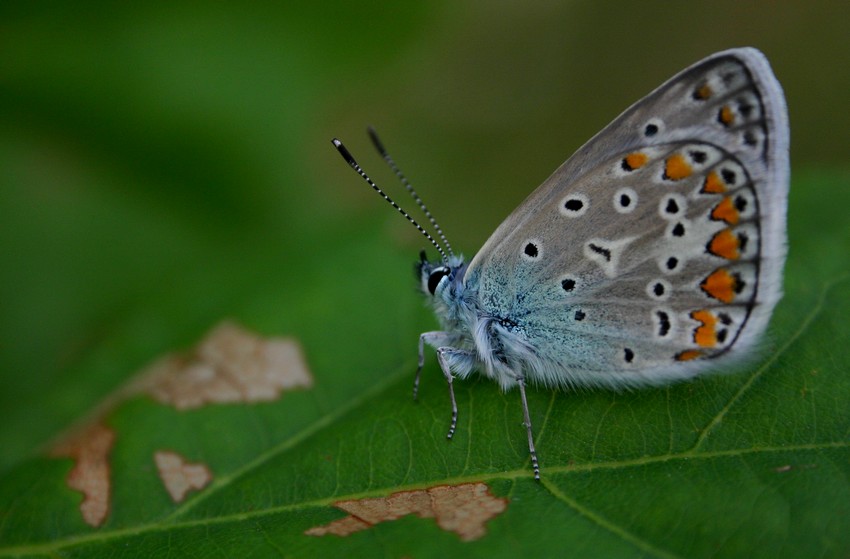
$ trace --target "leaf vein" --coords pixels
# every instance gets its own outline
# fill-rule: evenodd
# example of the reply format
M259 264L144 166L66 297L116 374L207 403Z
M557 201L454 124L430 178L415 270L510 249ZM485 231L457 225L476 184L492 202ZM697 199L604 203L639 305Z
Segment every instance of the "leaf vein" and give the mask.
M824 309L828 293L840 283L849 280L850 276L843 276L825 284L819 295L817 302L811 310L800 323L796 331L763 363L752 373L739 389L708 423L700 433L690 452L695 452L699 450L712 432L723 420L728 413L741 399L764 373L772 365L791 348L796 341L806 332L814 320Z

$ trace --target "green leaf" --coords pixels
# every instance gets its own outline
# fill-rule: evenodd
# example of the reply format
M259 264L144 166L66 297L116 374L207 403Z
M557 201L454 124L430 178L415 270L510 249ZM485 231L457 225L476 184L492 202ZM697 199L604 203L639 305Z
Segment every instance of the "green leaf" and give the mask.
M417 336L435 324L416 292L410 269L421 241L383 207L365 216L349 183L357 181L327 142L339 121L365 122L380 110L372 92L398 82L398 72L375 69L375 58L443 43L422 36L438 15L415 7L372 11L343 3L306 10L186 12L146 6L113 13L56 7L5 7L0 85L0 341L0 557L230 556L593 557L841 557L850 554L850 327L850 230L846 227L850 176L836 168L814 172L795 166L789 213L789 253L784 292L760 357L738 369L661 389L627 392L530 390L529 402L544 479L532 480L518 395L479 379L455 383L461 419L454 440L445 439L450 414L445 382L429 351L418 402L411 399ZM225 318L266 339L288 337L298 342L315 383L260 402L211 403L183 411L131 386L157 357L190 349ZM343 501L371 502L379 511L391 496L437 502L434 492L482 482L498 506L477 536L448 527L443 513L402 507L400 517L369 521L347 536L306 534L349 517ZM106 452L106 508L97 527L80 512L84 493L68 485L80 452L56 452L71 430L95 424L115 436ZM527 181L503 197L444 190L450 225L467 217L468 238L484 238L501 216L479 208L515 204L531 186ZM174 453L209 477L175 502L157 467L157 452ZM458 166L488 187L510 182L499 173L545 176L539 160L501 170L467 165L493 146L473 141ZM476 97L467 115L486 131L485 108ZM583 139L557 136L563 155ZM432 121L443 126L457 115L448 111ZM517 53L517 72L533 56ZM436 158L425 155L413 158L421 168ZM351 117L352 98L367 105ZM431 113L414 116L415 123L432 123Z
M629 392L552 393L532 390L530 400L543 472L542 484L531 479L517 393L501 394L491 382L457 383L461 425L453 442L444 440L448 417L446 389L433 362L426 369L419 404L410 400L413 359L393 365L394 356L415 353L415 329L403 317L417 301L397 276L398 258L379 258L380 248L366 240L345 244L332 259L339 267L372 271L353 280L345 308L326 309L288 305L272 287L254 294L264 307L289 315L290 331L298 334L316 379L316 388L284 394L277 402L247 405L216 405L180 412L144 397L130 398L108 415L105 422L117 435L111 456L111 510L102 528L90 528L79 517L80 496L63 485L72 461L46 457L32 459L9 471L0 484L0 502L4 503L1 555L91 556L138 548L143 555L168 547L172 553L199 556L281 552L294 555L438 555L455 552L507 556L529 551L546 555L554 547L597 556L792 556L833 555L850 548L845 520L850 512L850 410L850 382L844 372L850 340L845 322L850 309L850 273L845 259L807 259L819 251L838 254L850 248L839 221L818 221L800 195L792 196L791 243L786 295L775 316L766 357L736 374L710 377L664 389ZM409 516L347 536L306 537L304 531L346 516L334 502L467 482L484 482L494 495L508 499L507 511L486 523L487 536L468 544L430 520ZM207 464L214 477L209 485L177 506L170 500L153 467L152 452L165 447ZM843 184L810 176L794 187L817 201ZM336 288L338 275L327 269L311 278L315 294ZM377 321L363 321L376 307L406 309Z

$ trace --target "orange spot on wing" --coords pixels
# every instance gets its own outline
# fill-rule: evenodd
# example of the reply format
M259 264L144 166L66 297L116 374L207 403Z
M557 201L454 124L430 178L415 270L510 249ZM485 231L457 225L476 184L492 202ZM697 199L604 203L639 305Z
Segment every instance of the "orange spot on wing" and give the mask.
M706 177L702 191L705 193L710 193L714 194L718 193L722 193L726 191L726 184L715 171L711 171Z
M694 91L693 95L695 99L700 100L705 100L711 97L711 96L714 93L708 84L704 84Z
M729 106L727 105L722 107L718 116L719 121L726 126L730 126L734 121L734 114Z
M691 313L691 317L702 324L694 330L694 342L701 347L714 347L717 343L717 339L715 327L717 323L717 317L708 310L699 310Z
M692 173L692 169L685 159L683 155L679 154L674 154L666 160L665 165L664 178L675 181L683 179L691 175Z
M729 224L734 225L738 223L740 215L734 204L731 196L726 196L712 211L711 218L715 220L722 220Z
M712 273L704 279L700 286L708 295L727 304L732 302L737 291L738 285L738 280L724 268L720 268Z
M709 243L707 248L710 253L720 257L732 260L738 259L740 255L739 250L740 241L728 228L716 233Z
M646 154L639 152L635 152L627 155L623 160L623 166L626 170L631 171L639 168L645 165L648 161L648 157Z
M702 352L698 350L686 350L679 353L674 358L679 361L689 361L697 358L701 356Z

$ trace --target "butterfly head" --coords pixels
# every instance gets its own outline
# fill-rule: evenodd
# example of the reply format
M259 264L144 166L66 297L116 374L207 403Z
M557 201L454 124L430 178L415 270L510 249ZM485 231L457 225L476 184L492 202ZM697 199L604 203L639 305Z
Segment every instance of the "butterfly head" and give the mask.
M461 281L466 268L466 264L461 256L451 256L447 260L429 261L423 249L420 254L420 261L415 264L415 272L420 282L420 287L426 295L436 298L444 298L451 292L446 290L449 286L456 285Z

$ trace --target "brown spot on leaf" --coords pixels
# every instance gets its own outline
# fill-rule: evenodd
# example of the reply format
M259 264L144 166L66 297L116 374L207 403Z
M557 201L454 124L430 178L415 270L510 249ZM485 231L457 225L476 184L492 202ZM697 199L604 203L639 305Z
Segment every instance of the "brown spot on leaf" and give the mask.
M774 471L778 473L784 473L792 470L806 470L818 468L817 464L801 464L796 465L786 464L786 465L775 467Z
M488 486L482 483L470 483L452 486L437 486L422 490L396 492L385 498L371 498L336 502L335 506L350 515L325 525L308 529L304 534L314 536L323 536L329 534L344 536L367 529L380 522L391 521L412 514L425 518L435 518L438 526L444 530L454 532L465 542L482 538L486 533L485 522L502 513L507 507L507 500L490 495Z
M68 477L68 486L84 494L80 508L84 521L93 526L100 526L109 514L111 494L109 456L116 434L104 425L104 418L125 401L140 394L150 394L157 400L180 409L196 408L211 403L239 402L246 403L274 400L284 391L300 387L312 387L313 381L297 341L286 338L261 338L232 323L224 322L216 327L191 352L167 355L105 398L89 412L79 427L64 436L48 451L52 457L70 457L76 462ZM176 502L184 498L186 491L203 487L208 481L200 482L201 474L195 469L203 466L183 462L186 489L173 492L160 466L160 475ZM206 477L212 478L207 470Z
M169 451L158 451L153 455L161 479L171 497L176 504L183 501L187 493L191 490L199 490L206 486L212 479L212 474L206 465L201 463L189 463L179 454Z
M285 338L264 339L232 323L225 322L213 329L194 349L184 353L167 355L153 364L138 381L137 389L149 394L158 401L182 410L196 408L212 403L257 402L276 400L282 391L313 386L313 378L308 370L299 345L293 339Z
M80 505L80 511L85 522L92 526L97 527L103 523L109 513L110 499L110 476L109 455L115 439L114 431L100 423L94 423L70 436L55 446L51 454L56 457L69 457L75 461L75 465L68 475L67 482L70 488L83 493L83 500Z

